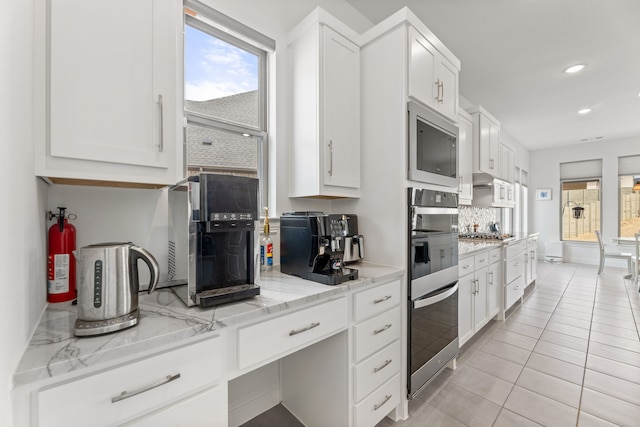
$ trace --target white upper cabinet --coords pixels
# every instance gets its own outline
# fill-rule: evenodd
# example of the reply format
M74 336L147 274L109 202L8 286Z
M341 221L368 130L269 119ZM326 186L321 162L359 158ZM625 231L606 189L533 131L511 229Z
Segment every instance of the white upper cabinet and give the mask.
M515 153L513 149L509 146L501 142L500 145L500 175L501 179L511 183L515 183Z
M472 116L474 129L473 134L473 167L474 173L485 173L497 178L501 178L500 167L500 122L488 113L482 106L477 106L467 110Z
M458 69L443 55L415 28L410 26L408 30L410 51L409 60L409 81L408 92L409 96L434 109L454 122L457 122L458 106Z
M290 197L359 197L360 193L360 48L354 41L357 34L318 7L292 31L289 39L291 104L290 109L291 136L290 167Z
M55 181L60 178L166 185L173 184L182 176L182 128L181 124L182 89L181 78L182 32L182 3L176 0L116 0L90 3L80 0L57 0L50 3L50 15L42 37L48 41L48 73L44 90L46 131L37 148L36 173Z
M459 112L458 129L459 127L458 145L458 153L459 159L458 163L459 185L459 203L467 205L472 204L473 194L473 128L471 116L465 111L460 108Z

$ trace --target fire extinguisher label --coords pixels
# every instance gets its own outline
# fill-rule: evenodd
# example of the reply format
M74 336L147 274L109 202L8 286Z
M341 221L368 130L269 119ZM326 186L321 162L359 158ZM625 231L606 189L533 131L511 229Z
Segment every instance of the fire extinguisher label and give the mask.
M69 278L70 254L56 254L54 255L49 255L48 260L48 274L49 278L48 283L48 293L53 294L69 293Z

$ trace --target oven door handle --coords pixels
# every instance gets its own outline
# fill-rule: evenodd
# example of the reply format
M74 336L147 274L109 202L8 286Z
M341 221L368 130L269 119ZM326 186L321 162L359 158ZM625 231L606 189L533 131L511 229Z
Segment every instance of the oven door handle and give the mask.
M445 215L459 215L459 209L455 207L432 207L416 206L412 206L412 216L417 214L420 215L422 214L427 215L431 214L438 215L440 214Z
M458 280L454 283L441 292L433 296L428 297L412 301L412 308L415 309L422 308L439 302L451 296L458 291Z

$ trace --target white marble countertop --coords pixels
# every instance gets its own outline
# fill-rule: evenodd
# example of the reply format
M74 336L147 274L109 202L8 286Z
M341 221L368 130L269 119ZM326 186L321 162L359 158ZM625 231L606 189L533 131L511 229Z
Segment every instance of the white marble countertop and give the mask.
M374 284L402 277L404 270L396 268L365 263L349 265L359 271L359 279L334 286L325 285L278 272L261 273L261 294L254 298L204 309L197 307L187 308L170 289L161 289L151 294L141 293L139 298L140 320L137 326L117 332L99 336L78 338L73 335L73 328L76 317L76 307L68 303L49 304L13 377L14 387L72 372L79 371L84 368L110 362L167 345L228 326L256 319L325 299Z

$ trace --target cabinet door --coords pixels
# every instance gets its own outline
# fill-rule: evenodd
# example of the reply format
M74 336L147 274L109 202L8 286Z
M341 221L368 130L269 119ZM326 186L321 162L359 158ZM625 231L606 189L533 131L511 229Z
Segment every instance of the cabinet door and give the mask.
M475 288L475 281L474 274L473 273L460 277L459 281L458 302L458 332L460 344L461 345L472 336L474 331L473 304L473 300Z
M324 149L324 185L360 188L360 136L359 101L360 96L359 83L359 47L330 28L323 26L322 89L323 106L322 111L324 119L323 133Z
M495 316L499 311L500 307L501 287L501 262L490 264L487 274L488 311L488 316L491 317Z
M429 106L434 107L437 93L437 86L435 75L435 67L438 54L434 47L413 27L409 27L409 45L410 49L409 66L409 96L414 98Z
M531 283L537 279L538 273L537 244L537 240L532 240L531 245L529 249L529 265L530 273L528 279L528 283Z
M458 123L459 127L458 149L459 161L459 165L458 170L460 178L459 201L462 204L471 204L473 197L473 153L472 149L473 145L472 137L473 127L470 119L460 114Z
M487 173L495 177L499 177L499 164L500 144L499 140L500 134L499 127L488 118L482 114L479 115L479 162L478 166L480 171Z
M473 306L474 306L474 331L478 330L488 322L488 302L487 279L488 268L486 267L475 271L475 290Z
M174 27L175 2L160 0L118 0L88 3L81 0L57 0L51 3L50 42L50 156L166 168L176 155L167 149L169 138L175 139L176 105L175 47L176 43Z
M457 120L458 102L458 71L451 63L442 57L440 57L437 63L436 81L440 86L440 98L439 105L436 106L440 112L453 120Z

